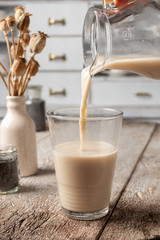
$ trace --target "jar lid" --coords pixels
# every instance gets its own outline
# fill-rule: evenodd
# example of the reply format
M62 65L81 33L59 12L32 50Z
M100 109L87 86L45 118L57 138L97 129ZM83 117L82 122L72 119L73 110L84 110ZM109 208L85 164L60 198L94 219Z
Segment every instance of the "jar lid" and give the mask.
M4 145L0 145L0 156L2 156L13 153L17 153L17 150L15 146L11 144L6 144Z
M26 88L29 89L34 89L41 90L43 86L41 85L30 85Z

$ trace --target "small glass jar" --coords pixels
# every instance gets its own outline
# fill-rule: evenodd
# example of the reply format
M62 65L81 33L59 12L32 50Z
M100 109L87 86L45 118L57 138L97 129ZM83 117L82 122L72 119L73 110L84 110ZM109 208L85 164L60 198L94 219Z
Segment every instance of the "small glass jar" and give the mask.
M15 146L11 145L0 145L0 194L14 193L18 191L19 187L19 176L18 163L17 150Z

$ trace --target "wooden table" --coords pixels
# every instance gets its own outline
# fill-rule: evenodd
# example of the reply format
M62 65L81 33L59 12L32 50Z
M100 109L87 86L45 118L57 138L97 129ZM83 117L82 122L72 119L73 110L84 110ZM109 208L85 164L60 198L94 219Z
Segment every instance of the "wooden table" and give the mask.
M26 240L30 240L34 239L39 240L64 240L68 239L91 240L97 239L104 240L135 240L160 239L160 126L153 123L141 123L128 121L123 124L120 147L114 179L110 210L109 214L105 217L99 220L93 221L77 221L67 218L62 212L60 208L59 199L57 191L57 186L49 139L49 132L43 132L37 133L39 170L36 176L20 179L21 187L19 193L10 195L0 195L0 240Z

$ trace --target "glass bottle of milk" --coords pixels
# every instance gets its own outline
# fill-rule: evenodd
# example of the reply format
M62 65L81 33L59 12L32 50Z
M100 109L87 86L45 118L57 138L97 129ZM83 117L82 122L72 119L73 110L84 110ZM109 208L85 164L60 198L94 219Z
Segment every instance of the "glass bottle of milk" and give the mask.
M104 9L94 8L90 8L87 13L84 21L83 34L83 50L85 66L90 66L90 72L92 76L97 72L107 69L121 69L137 73L153 79L160 79L160 0L131 0L125 6L117 7L112 4L106 4Z

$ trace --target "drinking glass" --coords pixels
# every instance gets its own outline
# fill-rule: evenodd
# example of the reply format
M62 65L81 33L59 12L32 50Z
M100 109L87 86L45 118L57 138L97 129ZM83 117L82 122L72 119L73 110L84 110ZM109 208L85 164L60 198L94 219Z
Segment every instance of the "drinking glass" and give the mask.
M61 205L64 212L67 216L74 219L87 220L91 220L100 218L108 214L112 182L118 150L118 145L123 113L119 110L104 108L92 107L88 107L88 114L85 126L85 136L83 148L84 149L80 150L80 132L79 128L80 114L80 109L76 107L66 107L62 108L56 108L48 112L47 115L49 123L49 127L51 143L52 148L59 193Z

